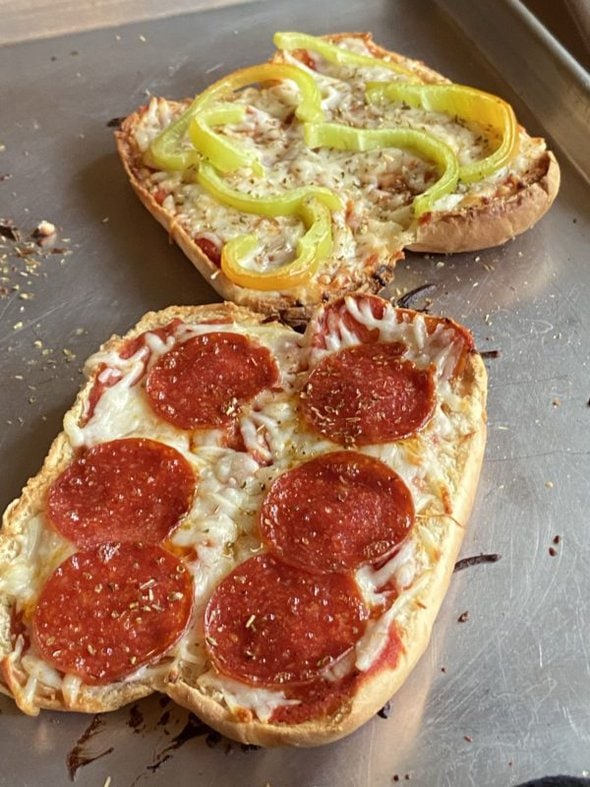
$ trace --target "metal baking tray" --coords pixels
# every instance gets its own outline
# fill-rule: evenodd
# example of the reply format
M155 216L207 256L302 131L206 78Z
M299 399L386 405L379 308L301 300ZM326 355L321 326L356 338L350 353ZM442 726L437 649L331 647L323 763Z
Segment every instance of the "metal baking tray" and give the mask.
M455 575L424 658L387 708L350 738L317 750L251 750L221 738L183 710L157 695L111 714L92 716L43 712L37 719L23 717L8 698L0 698L0 785L112 785L201 785L382 787L398 781L415 785L512 785L547 774L589 775L590 763L590 556L589 367L590 303L588 153L590 94L587 75L516 0L493 3L335 0L331 3L279 0L201 10L188 15L7 46L0 50L0 216L14 223L0 238L1 456L0 505L5 506L39 467L81 383L80 365L112 332L125 332L145 311L173 304L204 303L218 299L131 192L115 154L110 121L130 112L153 94L188 97L233 68L263 60L271 53L274 30L372 30L379 43L425 61L453 79L504 95L531 132L547 135L562 165L563 185L554 208L534 229L498 249L449 257L411 254L399 266L393 290L401 293L427 283L435 285L432 308L469 325L482 351L489 351L489 440L478 494L462 555L500 554L496 563L473 566ZM30 235L43 218L57 226L58 235L41 245Z

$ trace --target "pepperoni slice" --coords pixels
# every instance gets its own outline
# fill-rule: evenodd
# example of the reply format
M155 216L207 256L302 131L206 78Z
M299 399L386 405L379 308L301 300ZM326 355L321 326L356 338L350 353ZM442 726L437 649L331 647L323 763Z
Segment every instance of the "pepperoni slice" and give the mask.
M338 574L315 575L287 565L267 553L252 558L239 566L218 586L209 602L205 617L206 640L212 660L220 672L248 683L274 686L309 683L326 667L335 662L352 648L364 631L367 613L352 577Z
M164 444L144 438L128 438L99 444L79 455L51 486L48 494L47 509L50 521L61 534L80 547L87 547L110 541L136 541L158 543L167 537L190 506L194 492L196 480L191 466L178 451Z
M261 391L274 385L278 379L278 369L270 352L266 347L255 344L246 337L229 332L212 332L192 338L165 353L153 367L146 380L146 390L151 406L160 417L178 427L185 429L225 426L231 422L240 405L251 399Z
M320 456L284 473L273 483L260 512L260 527L264 540L275 555L291 565L312 571L327 572L344 572L389 556L407 535L413 523L414 510L411 494L402 479L381 461L353 451L341 451Z
M400 344L375 343L357 345L325 357L311 373L301 394L300 411L304 419L313 430L322 434L337 443L344 445L382 443L410 436L423 426L432 414L435 403L435 383L431 370L419 370L412 362L400 358Z
M156 661L178 641L188 624L192 609L192 579L182 563L158 546L152 545L110 543L74 554L58 567L44 586L33 615L33 638L44 659L61 672L75 674L89 684L101 685L115 682L135 672L139 667Z

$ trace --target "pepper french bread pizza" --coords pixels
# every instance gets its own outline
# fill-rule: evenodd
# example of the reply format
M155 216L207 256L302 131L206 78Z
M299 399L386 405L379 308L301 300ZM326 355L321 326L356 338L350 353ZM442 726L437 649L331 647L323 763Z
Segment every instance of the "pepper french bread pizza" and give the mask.
M529 136L517 121L510 105L496 96L448 80L422 63L378 47L368 34L338 34L322 38L296 33L277 33L274 40L278 49L270 62L230 73L191 100L175 101L157 97L125 119L116 134L118 148L131 183L139 198L222 297L267 313L295 309L304 314L316 303L353 291L376 292L390 281L405 248L445 253L474 250L499 245L532 226L550 208L559 187L559 167L543 139Z
M476 489L485 441L486 372L469 331L450 320L399 308L372 294L342 296L315 311L304 334L234 303L172 308L146 315L125 337L112 337L86 364L87 379L40 471L6 511L0 539L0 686L26 714L44 709L106 712L155 691L164 692L227 736L251 744L312 746L348 735L380 709L404 681L426 647L458 553Z

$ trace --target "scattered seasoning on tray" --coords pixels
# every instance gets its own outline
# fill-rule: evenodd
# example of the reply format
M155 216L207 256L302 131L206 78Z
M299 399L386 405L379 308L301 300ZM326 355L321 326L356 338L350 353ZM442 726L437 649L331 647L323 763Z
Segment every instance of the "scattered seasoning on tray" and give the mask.
M425 296L432 293L436 290L436 284L428 283L407 292L396 300L395 305L401 308L413 309L417 311L427 312L432 304L432 299ZM424 306L418 308L417 300L424 298Z
M463 623L468 621L469 619L469 612L467 611L462 612L457 619L458 624L459 623Z
M501 558L501 554L495 553L485 554L481 553L481 554L461 559L455 563L454 573L469 567L483 563L491 563L496 562Z
M471 743L473 739L472 738L471 736L467 735L465 735L464 738L465 741Z

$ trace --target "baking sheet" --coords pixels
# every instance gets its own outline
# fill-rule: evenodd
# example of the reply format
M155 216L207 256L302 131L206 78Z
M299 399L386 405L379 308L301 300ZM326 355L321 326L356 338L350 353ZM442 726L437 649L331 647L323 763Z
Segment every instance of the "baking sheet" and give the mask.
M462 556L498 552L500 561L456 573L425 656L386 710L349 738L319 750L250 750L222 739L181 709L157 695L113 713L94 717L43 712L37 720L22 716L8 699L0 697L0 785L128 785L237 785L377 787L399 782L421 785L511 785L549 773L590 773L590 549L588 536L590 399L589 361L590 295L588 188L580 173L583 150L555 115L584 111L568 105L568 97L580 95L579 73L558 72L572 91L554 92L547 116L563 172L563 188L552 211L534 229L499 249L448 257L411 254L400 264L393 289L402 292L427 283L435 284L433 308L469 325L481 351L489 351L489 440L480 486ZM542 110L502 71L508 60L504 46L541 57L534 31L522 26L478 50L462 25L471 22L461 2L339 0L328 4L279 0L204 11L179 17L4 47L0 54L0 217L12 220L21 240L0 239L0 349L2 356L0 415L0 506L5 506L39 467L81 383L80 364L113 332L124 332L148 309L218 300L131 192L116 158L109 121L133 110L152 94L187 97L234 68L266 59L276 29L299 29L317 33L339 30L372 30L379 43L423 60L453 78L506 96L531 132L548 134ZM43 218L56 224L58 236L41 248L29 235ZM496 12L510 13L514 3L497 3Z

